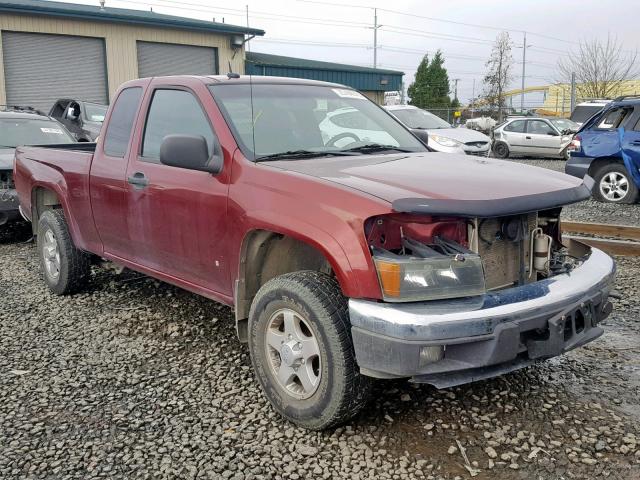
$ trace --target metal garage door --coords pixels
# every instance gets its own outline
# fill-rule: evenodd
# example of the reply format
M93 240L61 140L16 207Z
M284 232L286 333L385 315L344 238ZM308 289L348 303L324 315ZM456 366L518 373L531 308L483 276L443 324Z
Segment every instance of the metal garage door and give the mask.
M217 48L173 44L145 42L137 41L138 73L140 78L170 75L190 74L195 75L212 75L217 73Z
M7 103L13 105L29 105L48 112L58 98L72 98L104 104L108 103L105 52L104 40L98 38L2 31L2 43Z

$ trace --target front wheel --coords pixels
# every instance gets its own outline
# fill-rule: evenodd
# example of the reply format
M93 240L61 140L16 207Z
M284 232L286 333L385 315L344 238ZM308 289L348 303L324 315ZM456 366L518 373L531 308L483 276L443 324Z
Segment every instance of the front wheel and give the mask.
M344 422L356 415L366 403L372 382L370 378L361 375L356 364L351 335L346 301L335 279L325 274L312 271L300 271L279 276L267 282L258 292L251 307L249 322L249 346L253 366L260 384L268 400L283 417L302 427L315 430L329 428Z
M88 282L90 271L90 259L89 255L76 248L71 238L62 209L43 211L38 223L37 245L39 253L42 272L45 282L51 291L58 295L62 295L74 293L82 289Z
M493 150L495 157L502 159L505 159L509 157L509 150L508 146L504 143L503 142L499 142L494 145Z
M624 165L617 163L610 163L602 166L595 172L594 179L596 185L593 192L594 198L602 202L615 203L634 203L638 200L639 194L638 190Z

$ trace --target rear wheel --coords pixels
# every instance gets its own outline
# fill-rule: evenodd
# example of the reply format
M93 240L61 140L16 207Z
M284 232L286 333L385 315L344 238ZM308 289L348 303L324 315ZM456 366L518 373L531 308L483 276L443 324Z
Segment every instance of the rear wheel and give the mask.
M503 142L499 142L494 145L493 150L495 157L499 158L504 159L509 157L509 150L508 146L504 143Z
M252 304L249 321L249 345L253 366L264 393L275 409L285 418L302 427L317 430L328 428L344 422L356 415L366 403L372 382L370 378L361 375L355 361L346 301L335 279L325 274L311 271L302 271L279 276L269 281L259 290Z
M599 201L611 203L634 203L638 200L639 192L628 172L623 164L617 163L611 163L601 166L595 173L594 178L596 185L594 189L593 196Z
M63 211L58 209L44 211L39 219L38 226L37 244L40 257L41 269L45 282L51 291L58 295L62 295L74 293L82 289L88 282L90 270L90 259L89 255L76 248L70 236Z

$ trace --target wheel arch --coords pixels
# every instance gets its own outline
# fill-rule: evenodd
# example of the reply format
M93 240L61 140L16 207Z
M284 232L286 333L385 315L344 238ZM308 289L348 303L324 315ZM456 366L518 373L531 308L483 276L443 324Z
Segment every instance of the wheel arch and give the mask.
M261 286L274 277L295 271L308 270L322 272L336 277L342 291L345 292L345 284L347 280L339 262L322 246L311 239L284 233L269 229L253 229L245 234L240 251L238 275L234 285L234 297L236 326L239 339L243 342L247 342L247 328L249 313L253 299Z
M602 166L609 164L619 164L624 166L624 163L622 159L617 157L601 157L593 160L589 166L587 173L594 179L597 171L602 168Z

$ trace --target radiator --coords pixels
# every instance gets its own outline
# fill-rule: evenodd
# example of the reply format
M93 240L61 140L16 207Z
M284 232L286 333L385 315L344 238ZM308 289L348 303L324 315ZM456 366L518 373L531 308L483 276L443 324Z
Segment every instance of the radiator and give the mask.
M511 241L500 237L499 233L503 222L506 218L475 219L470 229L471 248L479 254L482 259L485 273L485 281L487 289L492 290L528 283L535 280L535 276L529 279L529 269L530 249L529 244L531 231L537 227L537 213L526 215L519 216L520 220L526 223L526 232L519 241Z

